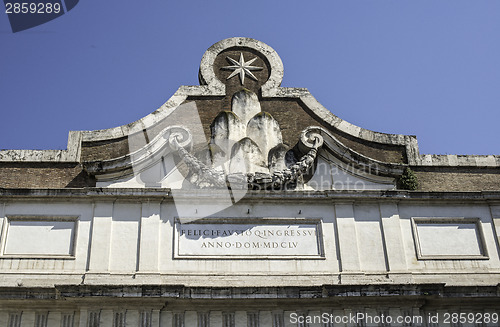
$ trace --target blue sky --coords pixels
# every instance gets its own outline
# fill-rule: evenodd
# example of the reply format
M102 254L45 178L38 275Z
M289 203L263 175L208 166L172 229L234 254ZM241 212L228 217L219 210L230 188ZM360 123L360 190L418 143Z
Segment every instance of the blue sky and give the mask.
M283 60L285 72L282 86L307 88L327 108L339 117L359 126L381 132L417 135L421 153L450 154L500 154L500 0L372 0L298 1L173 1L161 0L139 1L108 0L104 1L81 0L73 10L50 22L22 32L12 33L5 13L0 13L0 106L1 114L0 149L65 149L69 130L90 130L114 127L134 121L150 113L167 101L180 85L196 85L200 60L206 49L219 40L235 36L255 38L273 47Z

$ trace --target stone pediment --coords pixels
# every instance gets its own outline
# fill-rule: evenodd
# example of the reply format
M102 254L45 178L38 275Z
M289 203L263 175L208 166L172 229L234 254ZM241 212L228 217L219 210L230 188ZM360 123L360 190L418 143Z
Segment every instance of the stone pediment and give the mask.
M128 149L125 154L102 160L86 160L85 169L97 179L97 186L129 187L212 188L251 189L310 189L314 190L337 189L394 189L395 178L401 175L406 164L412 160L410 154L418 152L415 137L377 133L362 129L339 119L319 104L306 89L280 87L284 72L282 61L273 49L261 42L246 38L231 38L216 43L204 54L200 67L200 86L181 87L168 102L154 113L133 124L116 129L105 130L91 135L84 141L98 143L111 138L125 138Z
M493 155L482 156L468 155L420 155L416 136L374 132L349 123L336 116L320 104L306 88L285 88L280 86L284 71L282 62L277 53L268 45L253 39L237 37L217 42L205 52L201 61L199 76L200 86L180 86L176 93L157 110L143 118L130 124L104 130L70 131L67 150L0 150L0 170L4 177L0 183L2 188L127 187L205 188L211 184L205 178L220 180L216 183L228 187L227 182L252 182L251 188L280 188L286 184L287 189L337 190L354 189L390 189L396 187L396 180L408 180L409 173L401 175L405 168L410 167L418 180L418 189L425 191L467 191L498 190L500 157ZM296 166L308 152L301 137L306 130L308 136L317 135L323 137L323 146L319 148L307 169ZM174 131L189 138L185 151L195 159L191 169L180 155L181 150L171 148L170 136ZM403 188L414 189L415 182L397 184ZM26 178L25 169L33 169L30 173L33 178ZM253 94L245 97L248 101L236 95ZM280 133L270 132L273 125ZM270 143L277 148L270 153ZM199 167L204 174L194 173ZM224 137L224 125L229 129ZM234 143L238 143L238 149L233 149ZM221 160L231 161L221 165Z

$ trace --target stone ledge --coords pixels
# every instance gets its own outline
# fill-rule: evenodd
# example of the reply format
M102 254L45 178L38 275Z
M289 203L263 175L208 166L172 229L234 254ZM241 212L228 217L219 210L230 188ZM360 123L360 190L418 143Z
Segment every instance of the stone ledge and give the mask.
M294 201L301 200L322 199L330 202L335 200L351 202L357 200L386 200L390 201L413 200L487 201L500 201L500 191L443 192L431 192L395 190L343 191L291 191L287 192L273 191L262 192L249 190L245 196L245 200L290 200ZM172 190L168 188L70 188L48 189L12 189L0 188L0 197L4 199L43 199L50 198L55 200L69 198L75 200L79 198L85 201L96 199L146 199L153 198L159 200L173 200ZM211 190L190 190L184 191L176 190L175 194L176 198L189 200L194 198L210 200L219 197L220 193L226 194L227 190L209 189Z
M433 155L427 154L425 155L421 155L419 161L416 165L419 166L448 167L500 167L500 155Z
M214 300L214 299L227 300L282 299L324 299L333 298L337 299L375 297L379 298L390 297L416 297L424 299L429 298L474 298L497 299L500 295L500 286L455 286L449 287L442 284L420 284L418 285L376 285L372 286L362 285L326 285L315 287L188 287L181 285L157 285L121 286L101 285L97 286L79 285L57 285L51 288L40 288L6 287L0 288L0 300L39 299L37 300L75 298L148 298Z
M73 162L77 163L80 162L81 148L82 136L82 132L78 131L70 131L68 139L67 150L0 150L0 163L3 162Z

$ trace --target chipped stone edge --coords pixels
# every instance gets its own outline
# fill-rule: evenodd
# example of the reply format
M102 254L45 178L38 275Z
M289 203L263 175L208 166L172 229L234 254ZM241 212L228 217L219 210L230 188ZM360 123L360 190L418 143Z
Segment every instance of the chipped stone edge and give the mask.
M81 148L83 131L70 131L68 137L67 150L0 150L0 162L80 162Z
M284 88L280 87L284 73L283 64L275 50L266 44L254 39L242 37L234 37L217 42L206 51L201 60L199 76L202 86L181 86L170 99L154 112L132 123L108 129L89 131L70 131L69 134L67 150L0 150L0 162L80 162L81 142L92 142L122 138L144 130L150 128L169 115L190 96L225 96L225 85L216 77L212 67L214 60L218 54L228 48L235 47L249 47L263 54L271 66L271 75L267 82L261 87L263 98L297 98L320 119L332 128L362 140L381 144L405 146L409 166L470 167L500 167L500 155L420 155L416 136L410 135L381 133L362 128L339 118L327 109L305 88Z
M433 166L456 167L500 167L500 155L438 155L426 154L420 156L420 166Z
M270 98L297 98L320 119L325 122L331 127L344 133L369 142L391 145L397 145L404 146L406 150L408 165L418 165L420 160L417 138L413 135L391 134L376 132L354 125L342 119L335 115L327 109L305 88L280 88L271 89L267 93L262 92L263 97Z

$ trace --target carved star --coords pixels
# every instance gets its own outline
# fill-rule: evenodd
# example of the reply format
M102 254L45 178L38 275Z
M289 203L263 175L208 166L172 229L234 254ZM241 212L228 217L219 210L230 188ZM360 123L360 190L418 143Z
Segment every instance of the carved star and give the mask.
M251 71L261 70L264 68L250 65L259 57L256 57L246 62L245 63L243 55L240 51L240 57L239 62L229 57L226 57L229 62L234 65L222 67L222 69L233 70L233 72L226 78L229 79L239 74L241 85L244 85L244 79L246 74L253 79L257 81L258 79L253 75Z

